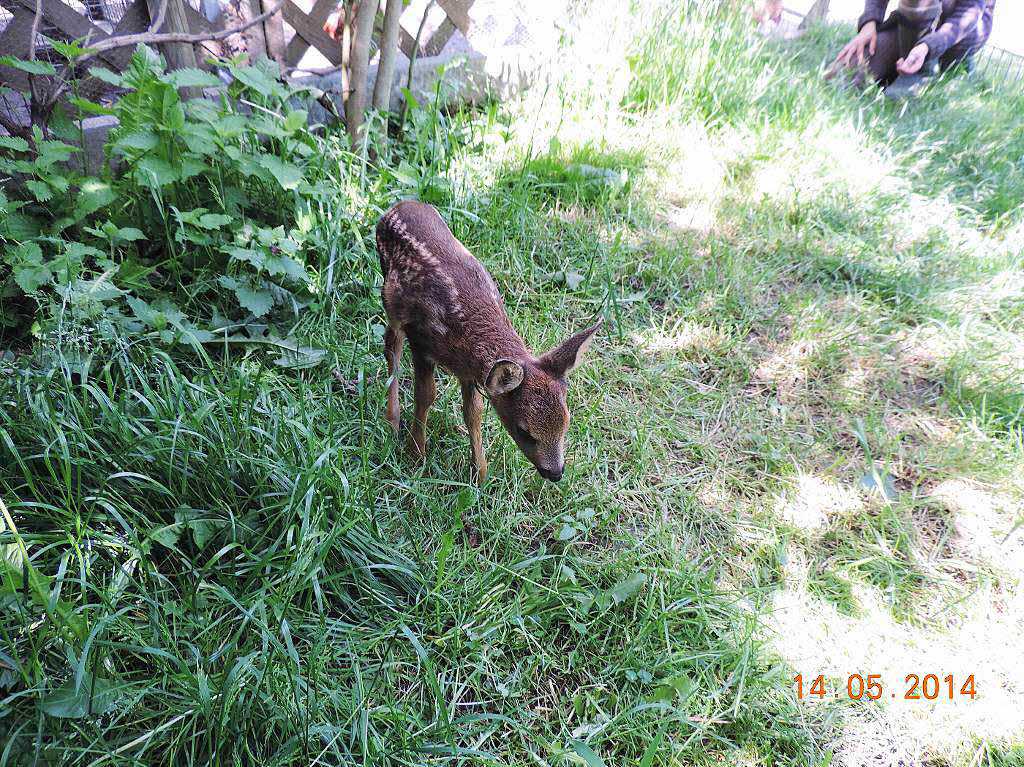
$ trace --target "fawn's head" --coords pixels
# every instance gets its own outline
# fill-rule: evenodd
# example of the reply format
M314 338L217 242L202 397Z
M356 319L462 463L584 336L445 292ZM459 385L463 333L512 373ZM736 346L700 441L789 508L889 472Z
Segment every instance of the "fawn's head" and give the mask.
M497 361L488 373L484 387L501 421L517 445L545 479L556 482L561 479L564 469L564 442L570 415L566 404L567 376L580 362L595 333L600 326L601 322L577 333L560 345L536 359Z

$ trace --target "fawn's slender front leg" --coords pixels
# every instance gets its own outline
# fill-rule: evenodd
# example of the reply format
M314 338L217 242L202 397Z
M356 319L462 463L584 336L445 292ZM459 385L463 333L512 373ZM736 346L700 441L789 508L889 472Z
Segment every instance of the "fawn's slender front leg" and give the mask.
M386 408L386 416L397 434L399 429L400 421L399 390L399 371L401 355L405 335L400 329L396 330L389 326L385 334L385 352L389 374L391 380L388 393Z
M487 460L482 446L481 423L484 406L483 398L473 382L461 384L463 400L463 413L471 444L471 459L476 475L477 482L482 484L487 474Z
M414 348L413 361L415 380L415 418L412 428L412 439L415 452L422 459L426 454L426 423L428 412L436 398L435 366L424 357L416 353Z

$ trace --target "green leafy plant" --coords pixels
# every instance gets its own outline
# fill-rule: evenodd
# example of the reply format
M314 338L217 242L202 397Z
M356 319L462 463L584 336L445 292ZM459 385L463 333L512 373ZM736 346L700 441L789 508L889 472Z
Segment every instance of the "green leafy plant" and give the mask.
M308 251L318 246L308 213L336 193L325 174L323 140L309 131L306 110L296 107L308 93L281 83L269 65L246 66L240 61L220 62L233 79L227 87L219 77L202 70L165 71L161 57L140 45L123 74L92 67L91 74L126 91L110 109L76 96L72 103L83 113L109 112L119 119L105 146L105 164L95 176L83 171L79 148L63 140L49 139L37 125L31 142L17 136L0 139L0 172L10 179L12 192L0 197L0 298L19 307L5 322L23 333L31 321L34 334L64 343L66 331L84 321L101 342L126 332L149 332L165 344L207 342L215 337L253 340L237 332L258 319L263 336L267 322L286 323L310 305L316 286L305 264ZM179 88L219 88L218 99L180 100Z

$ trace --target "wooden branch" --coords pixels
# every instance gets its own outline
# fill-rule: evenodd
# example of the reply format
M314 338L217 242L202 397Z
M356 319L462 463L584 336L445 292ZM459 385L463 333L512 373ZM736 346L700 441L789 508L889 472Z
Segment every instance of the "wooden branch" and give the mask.
M199 43L214 40L220 40L243 31L254 25L259 24L280 11L286 0L279 0L270 10L243 23L222 30L197 34L179 33L156 34L148 33L143 33L106 38L90 46L91 52L85 58L90 58L106 51L124 47L133 47L139 44L156 45L167 43Z
M363 121L363 115L367 101L367 79L370 41L374 20L377 10L378 0L361 0L355 15L354 32L352 39L352 50L350 68L350 92L345 111L346 123L350 138L354 148L359 136Z
M29 62L35 60L36 52L36 42L41 21L42 15L42 0L36 0L35 7L35 13L30 35L30 44L28 58Z
M390 105L390 97L396 59L401 16L403 8L403 0L386 0L386 7L383 26L380 41L380 54L376 78L373 93L373 109L380 111L387 111Z
M29 111L31 120L33 124L42 116L43 99L38 89L35 76L29 72L28 80L30 95ZM35 7L32 28L30 34L30 42L28 60L34 62L36 55L36 43L42 16L42 0L35 0ZM45 122L42 127L44 134L48 131Z
M346 10L345 21L342 27L341 64L341 93L343 105L347 116L348 108L348 103L351 92L350 84L351 78L352 31L354 20L352 16L353 6L347 1L345 5ZM348 19L353 19L352 23Z

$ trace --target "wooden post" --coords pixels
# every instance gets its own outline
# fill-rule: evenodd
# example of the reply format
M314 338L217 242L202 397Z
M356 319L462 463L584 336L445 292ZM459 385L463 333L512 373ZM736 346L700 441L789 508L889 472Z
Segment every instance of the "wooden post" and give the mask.
M268 56L268 44L263 24L257 24L242 32L250 62L254 61L260 56ZM239 0L238 7L239 13L243 21L248 21L260 15L263 11L261 0Z
M166 9L163 23L160 29L154 31L162 33L190 33L185 7L185 0L146 0L151 21L157 19L162 4L166 2ZM165 43L161 47L169 66L174 69L193 68L197 67L197 61L194 46L190 43ZM194 89L182 89L181 95L184 99L197 95Z
M278 13L263 22L266 54L269 58L277 62L283 73L286 65L283 18L283 14ZM260 0L260 13L265 13L274 5L273 0Z
M830 0L816 0L811 8L800 23L799 29L804 30L808 27L810 23L824 21L827 17L829 9Z

